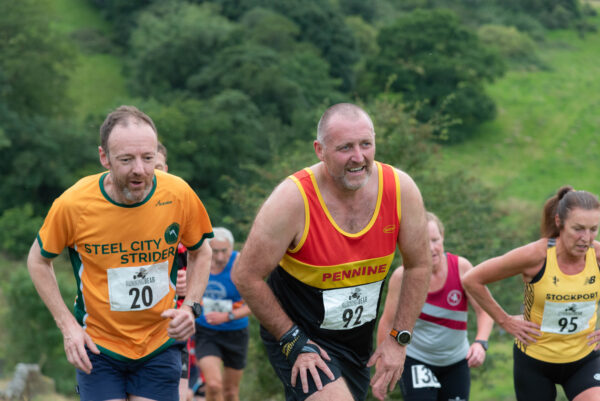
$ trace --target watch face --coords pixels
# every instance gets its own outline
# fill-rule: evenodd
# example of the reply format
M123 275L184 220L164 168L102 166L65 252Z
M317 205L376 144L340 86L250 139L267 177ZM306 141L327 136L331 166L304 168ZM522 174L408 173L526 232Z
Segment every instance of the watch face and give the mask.
M197 303L194 303L192 307L193 312L195 316L195 317L199 317L202 313L202 308L201 304Z
M411 340L411 336L410 332L406 331L404 331L399 333L397 339L399 344L404 345L405 345L409 344Z

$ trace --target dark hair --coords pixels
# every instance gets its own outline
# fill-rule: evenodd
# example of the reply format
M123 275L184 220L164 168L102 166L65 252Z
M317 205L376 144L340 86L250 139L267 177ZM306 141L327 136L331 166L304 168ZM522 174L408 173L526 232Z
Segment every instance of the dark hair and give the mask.
M160 142L158 142L157 148L157 152L163 155L165 159L165 164L167 161L167 153L168 155L167 148Z
M157 131L154 123L150 117L135 107L123 105L119 107L109 114L108 114L100 128L100 140L103 151L108 155L108 139L115 126L120 125L128 126L127 125L131 119L143 122L149 125L157 135Z
M560 230L564 227L564 223L572 209L579 208L586 210L591 210L600 209L600 203L597 196L586 191L580 190L576 191L570 186L562 186L554 196L547 200L544 206L541 227L541 236L549 238L554 238L559 236ZM559 226L556 225L555 218L557 214L561 223Z

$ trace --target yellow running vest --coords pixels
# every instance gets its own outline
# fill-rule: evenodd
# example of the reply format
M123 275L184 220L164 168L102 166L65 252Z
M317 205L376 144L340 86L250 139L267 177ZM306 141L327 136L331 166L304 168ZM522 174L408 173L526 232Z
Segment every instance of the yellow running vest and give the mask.
M541 270L542 277L536 282L526 284L524 300L524 319L541 325L542 336L536 342L526 345L517 340L515 341L520 350L532 357L539 360L552 363L566 363L578 360L586 356L593 350L594 346L588 344L589 340L587 336L595 329L597 308L600 285L599 269L594 248L592 247L587 251L584 271L574 275L568 275L563 273L558 266L554 242L550 238L545 267Z

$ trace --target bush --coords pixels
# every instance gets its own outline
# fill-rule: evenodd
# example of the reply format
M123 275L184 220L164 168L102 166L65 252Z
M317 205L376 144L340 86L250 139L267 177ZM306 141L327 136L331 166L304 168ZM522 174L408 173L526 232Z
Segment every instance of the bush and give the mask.
M478 29L479 39L488 46L496 48L499 54L516 66L524 67L528 69L532 67L537 68L544 67L543 63L538 56L536 52L536 43L526 34L521 32L514 27L510 27L498 25L484 25Z
M6 254L14 258L21 258L25 256L30 248L31 244L43 222L42 218L38 216L34 216L33 206L28 203L24 205L5 210L0 217L0 249Z
M8 280L3 282L2 289L7 304L4 328L6 332L9 346L6 347L6 359L8 365L13 366L19 362L39 364L43 374L54 379L58 392L74 394L75 384L75 369L67 360L65 355L62 336L53 318L39 296L25 267L21 266L12 272ZM75 285L60 285L63 296L67 305L71 305L75 296ZM57 277L59 283L64 282L61 275Z

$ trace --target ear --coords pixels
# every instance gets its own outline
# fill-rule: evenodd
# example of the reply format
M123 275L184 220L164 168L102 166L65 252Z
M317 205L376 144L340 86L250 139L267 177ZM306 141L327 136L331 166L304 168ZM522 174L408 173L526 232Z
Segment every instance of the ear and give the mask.
M556 227L560 228L561 227L561 223L560 218L557 213L556 215L555 213L555 223Z
M323 143L322 145L319 141L315 140L313 143L313 144L315 151L316 154L320 161L323 161L323 156L324 150Z
M105 169L110 170L110 163L108 155L106 154L101 146L98 146L99 156L100 162Z

